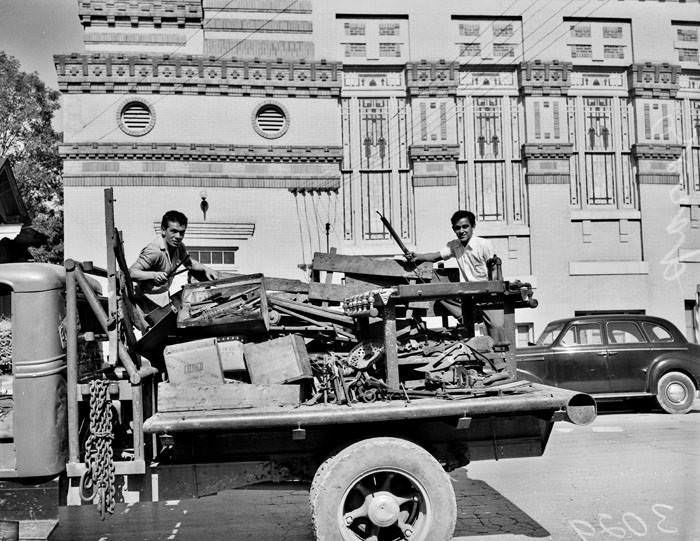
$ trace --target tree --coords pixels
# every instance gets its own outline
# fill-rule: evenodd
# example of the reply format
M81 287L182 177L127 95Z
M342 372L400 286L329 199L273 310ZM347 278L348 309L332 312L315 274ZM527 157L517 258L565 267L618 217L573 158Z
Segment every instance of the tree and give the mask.
M42 82L37 73L21 72L19 60L0 51L0 158L10 157L20 193L31 217L33 229L46 236L46 240L42 246L30 249L35 260L58 263L63 262L63 211L62 162L58 152L58 145L62 137L53 130L51 123L54 113L59 107L59 92L49 88Z

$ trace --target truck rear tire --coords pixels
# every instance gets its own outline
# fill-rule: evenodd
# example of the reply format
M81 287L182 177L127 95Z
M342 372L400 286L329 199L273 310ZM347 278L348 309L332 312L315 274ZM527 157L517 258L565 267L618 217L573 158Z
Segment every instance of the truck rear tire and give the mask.
M692 380L686 375L680 372L668 372L661 377L657 384L657 390L656 397L657 401L663 410L669 413L682 414L686 413L691 409L696 396L696 388Z
M456 521L456 501L451 479L434 457L424 449L415 444L398 438L381 437L360 441L344 449L321 466L314 477L310 493L310 501L314 531L317 539L324 541L355 541L392 539L418 541L448 541L452 538Z

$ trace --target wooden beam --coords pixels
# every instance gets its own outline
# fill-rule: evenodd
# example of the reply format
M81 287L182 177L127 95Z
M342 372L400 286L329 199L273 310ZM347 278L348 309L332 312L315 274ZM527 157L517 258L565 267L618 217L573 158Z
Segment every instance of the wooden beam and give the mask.
M501 293L505 291L505 283L500 281L481 281L478 282L442 283L407 285L400 285L396 286L397 294L391 298L395 302L399 301L435 299L453 296L454 297L464 296L485 295L496 293Z
M267 408L288 405L295 406L300 404L301 392L299 384L281 384L261 385L241 383L229 383L218 385L195 385L189 384L177 385L161 382L158 386L158 412L195 411L202 411L234 409Z
M314 271L341 272L348 274L372 275L399 278L415 278L416 276L412 266L399 260L393 259L382 259L359 256L319 253L315 253L312 265ZM432 263L425 263L418 266L417 271L424 279L429 280L432 275Z

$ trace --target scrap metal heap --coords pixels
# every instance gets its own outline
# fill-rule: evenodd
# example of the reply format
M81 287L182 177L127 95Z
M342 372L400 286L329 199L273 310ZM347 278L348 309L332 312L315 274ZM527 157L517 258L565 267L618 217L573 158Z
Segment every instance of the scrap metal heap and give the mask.
M496 344L489 336L476 336L462 325L447 328L448 315L474 309L475 303L502 307L510 301L511 307L536 305L529 284L504 282L500 280L467 284L448 281L452 270L435 271L424 265L417 268L398 260L320 253L315 255L312 270L313 281L307 284L300 281L266 277L261 274L230 276L220 280L185 285L177 317L177 342L192 340L191 361L204 337L240 341L239 358L222 357L220 345L218 350L226 382L243 382L255 384L300 384L303 405L368 403L380 400L437 397L449 399L481 395L493 391L517 390L514 353L508 343ZM428 329L427 318L437 316L446 326ZM173 383L172 357L167 347L165 361ZM333 273L342 273L342 284L333 283ZM180 349L176 362L183 362ZM325 272L325 283L319 280Z

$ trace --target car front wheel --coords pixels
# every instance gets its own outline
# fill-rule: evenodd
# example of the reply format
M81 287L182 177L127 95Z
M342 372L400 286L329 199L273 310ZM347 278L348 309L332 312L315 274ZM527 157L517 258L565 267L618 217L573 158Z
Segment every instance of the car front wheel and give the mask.
M658 381L657 386L656 399L662 409L669 413L676 414L680 414L687 413L692 407L696 394L696 388L692 380L685 374L678 372L670 372L663 375Z

